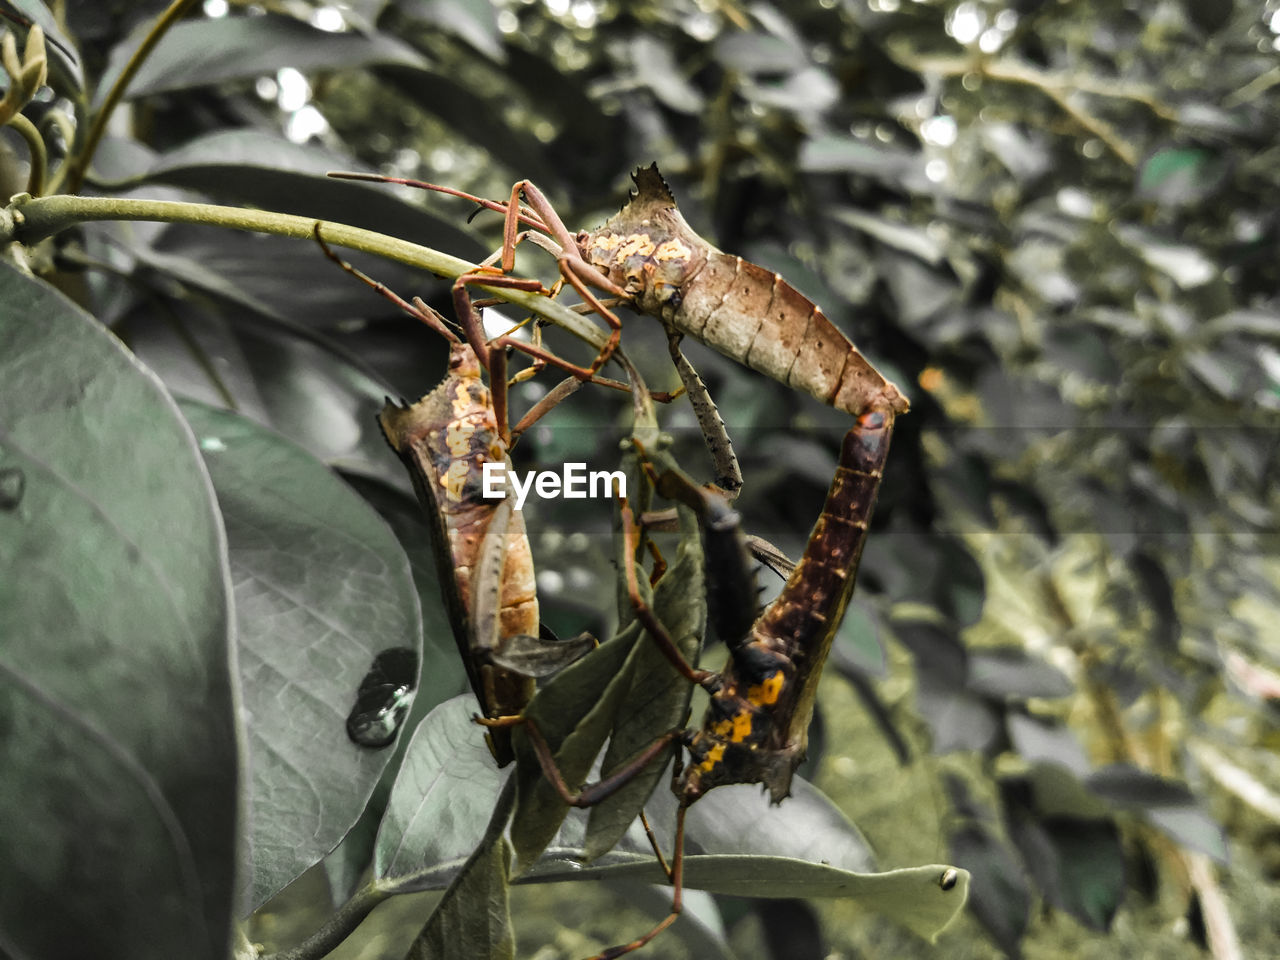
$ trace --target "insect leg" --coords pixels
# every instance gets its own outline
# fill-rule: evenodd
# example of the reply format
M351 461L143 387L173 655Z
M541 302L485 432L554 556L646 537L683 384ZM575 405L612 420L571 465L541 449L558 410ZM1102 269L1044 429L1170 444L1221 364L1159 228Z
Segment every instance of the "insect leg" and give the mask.
M460 342L457 336L448 326L444 318L419 298L410 303L380 282L369 276L336 254L322 236L322 221L316 221L313 227L313 236L325 255L345 271L363 282L385 298L399 306L404 312L426 324L450 342L456 344Z
M655 487L660 496L683 503L698 515L706 561L708 618L720 639L733 650L744 641L756 617L757 594L753 565L741 528L741 515L731 509L724 495L695 483L681 472L670 469L655 477Z
M685 678L710 690L714 690L718 682L718 676L715 672L696 668L689 663L680 651L675 641L642 598L633 563L627 562L626 576L628 597L638 619L666 658ZM638 545L636 532L637 528L633 512L627 500L623 498L621 504L621 519L625 546L624 555L629 558L634 556Z
M587 960L615 960L644 946L675 922L682 913L685 818L688 805L682 804L678 809L674 853L669 875L673 888L672 905L668 915L644 935L628 943L610 947Z
M566 805L578 808L587 808L602 802L631 780L636 774L683 736L684 730L672 730L661 735L628 762L594 784L588 784L576 791L572 790L565 781L556 762L551 748L534 719L521 717L513 719L524 726L545 778ZM484 723L488 726L498 725L490 721Z
M621 320L586 286L589 284L616 297L628 298L627 292L584 258L576 241L543 193L532 182L525 180L513 186L512 199L507 208L504 230L504 268L507 263L507 243L509 239L513 258L517 219L513 210L517 205L518 197L522 194L560 248L557 258L560 271L586 303L607 322L610 328L609 340L586 371L592 375L609 360L620 342Z
M716 485L722 489L730 500L735 499L743 484L741 470L723 420L702 379L680 350L680 343L684 335L669 327L668 342L670 354L689 398L717 472Z
M457 189L411 178L401 178L369 173L344 171L330 171L325 175L337 179L396 184L437 192L467 200L483 208L506 214L507 204L473 195ZM532 212L525 208L520 208L518 212L519 221L537 230L546 231L546 227Z

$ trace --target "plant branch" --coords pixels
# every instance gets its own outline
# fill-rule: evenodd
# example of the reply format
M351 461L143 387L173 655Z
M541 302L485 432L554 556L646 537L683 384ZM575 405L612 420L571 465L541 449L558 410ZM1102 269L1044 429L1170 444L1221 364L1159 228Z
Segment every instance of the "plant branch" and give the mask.
M1229 911L1226 898L1217 880L1213 865L1204 853L1183 850L1182 855L1188 871L1191 883L1199 899L1210 955L1216 960L1245 960L1240 941Z
M128 86L151 52L173 24L179 20L194 4L196 0L174 0L161 15L132 55L113 84L95 115L87 135L78 154L70 165L66 183L66 192L75 193L79 191L112 114L124 96Z
M324 922L319 929L304 941L293 948L264 956L261 960L314 960L325 956L338 947L380 903L392 896L392 891L373 880L361 888Z
M192 223L227 229L245 230L295 238L312 243L316 218L220 205L114 197L90 197L63 195L36 198L20 195L6 208L0 208L0 244L16 241L30 245L81 222L112 220ZM476 265L439 251L362 228L322 220L324 239L332 244L366 252L451 278L476 271ZM599 350L608 338L597 326L565 305L541 293L476 284L484 293L532 312Z
M898 49L888 51L898 64L914 71L942 76L961 76L972 73L999 81L1032 87L1042 92L1082 127L1100 140L1129 167L1137 166L1137 151L1112 126L1070 100L1072 93L1083 93L1106 98L1128 100L1141 103L1162 119L1175 123L1179 120L1176 110L1161 102L1152 88L1102 80L1084 75L1069 75L1050 73L1016 60L990 60L970 57L920 56Z

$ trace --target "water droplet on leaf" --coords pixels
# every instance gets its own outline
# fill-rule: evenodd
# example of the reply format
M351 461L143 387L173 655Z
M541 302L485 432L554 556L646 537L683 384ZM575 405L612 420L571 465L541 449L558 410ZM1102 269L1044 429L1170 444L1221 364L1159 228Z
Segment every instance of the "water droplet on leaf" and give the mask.
M370 669L361 682L354 705L347 718L346 727L349 738L358 745L375 749L390 746L407 715L413 698L418 672L418 654L412 649L399 647L382 651L376 656Z
M25 490L25 472L18 467L0 468L0 510L11 511L17 508L21 501Z

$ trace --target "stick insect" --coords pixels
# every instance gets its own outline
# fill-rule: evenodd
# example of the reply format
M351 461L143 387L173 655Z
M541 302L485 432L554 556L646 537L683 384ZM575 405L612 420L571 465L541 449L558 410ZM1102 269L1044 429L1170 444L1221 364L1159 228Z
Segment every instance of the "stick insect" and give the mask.
M613 960L645 945L672 923L682 911L685 818L688 808L715 787L735 783L761 783L775 804L789 796L794 771L804 759L819 677L852 592L892 433L894 410L872 406L860 415L843 440L839 466L805 550L776 600L758 618L754 614L754 585L748 548L737 516L717 491L699 486L675 469L648 470L657 493L692 509L701 521L710 619L729 648L729 661L719 674L697 669L666 654L681 674L708 689L712 697L700 728L679 734L664 733L654 745L627 758L596 783L573 791L559 768L559 742L548 742L536 724L524 725L542 775L565 805L586 808L605 804L650 761L673 743L688 749L688 762L677 764L671 786L677 800L674 852L670 867L658 856L675 890L669 916L639 938L603 951L591 960ZM627 569L628 594L639 619L663 652L679 649L665 625L644 603L633 569ZM622 530L631 531L635 522L630 505L622 503ZM636 553L636 534L631 533L624 555Z
M551 672L585 652L595 643L586 636L560 642L541 629L531 550L522 514L513 510L511 498L484 499L482 478L485 463L498 462L510 471L508 452L513 440L582 382L571 376L549 393L511 431L506 422L506 366L503 348L485 345L476 309L464 292L459 311L467 336L460 339L438 313L418 298L411 304L336 255L326 243L317 222L314 236L328 258L445 338L450 348L447 377L430 393L411 405L388 402L378 417L385 438L406 465L423 510L435 527L434 541L441 565L450 572L440 580L452 627L469 680L486 718L520 714L533 695L536 677ZM499 767L514 759L508 729L490 728L486 739ZM492 390L482 380L483 368L488 367ZM472 344L481 343L485 364Z
M514 247L523 235L555 254L564 277L610 326L610 339L590 365L573 371L579 376L592 376L609 360L619 341L622 322L588 288L588 284L643 313L659 318L672 334L673 358L681 336L688 334L735 360L852 415L860 415L872 406L900 415L909 409L908 400L894 384L884 378L818 307L775 272L715 248L687 225L655 163L632 174L636 189L620 212L598 229L571 234L542 192L528 180L516 182L506 203L480 198L454 189L420 181L356 173L333 173L340 178L396 182L457 196L504 214L503 273L514 270ZM521 223L532 229L520 235Z

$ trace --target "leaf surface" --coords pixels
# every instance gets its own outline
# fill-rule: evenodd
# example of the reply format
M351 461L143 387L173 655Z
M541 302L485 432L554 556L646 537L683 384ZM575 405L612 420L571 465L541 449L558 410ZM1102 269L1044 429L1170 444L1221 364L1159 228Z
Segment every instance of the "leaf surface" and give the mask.
M160 382L92 318L50 288L0 263L0 570L0 792L0 924L6 947L23 956L83 956L87 947L101 958L226 957L234 902L236 827L240 797L240 750L233 676L235 655L226 546L212 488L191 433ZM106 938L104 931L125 931L129 937Z
M182 407L200 442L225 517L239 624L241 684L248 723L251 781L249 832L252 848L251 900L255 908L334 848L358 818L392 752L356 745L347 734L347 718L377 654L399 648L421 656L421 617L408 562L396 539L374 510L321 463L282 438L233 413L186 402Z

